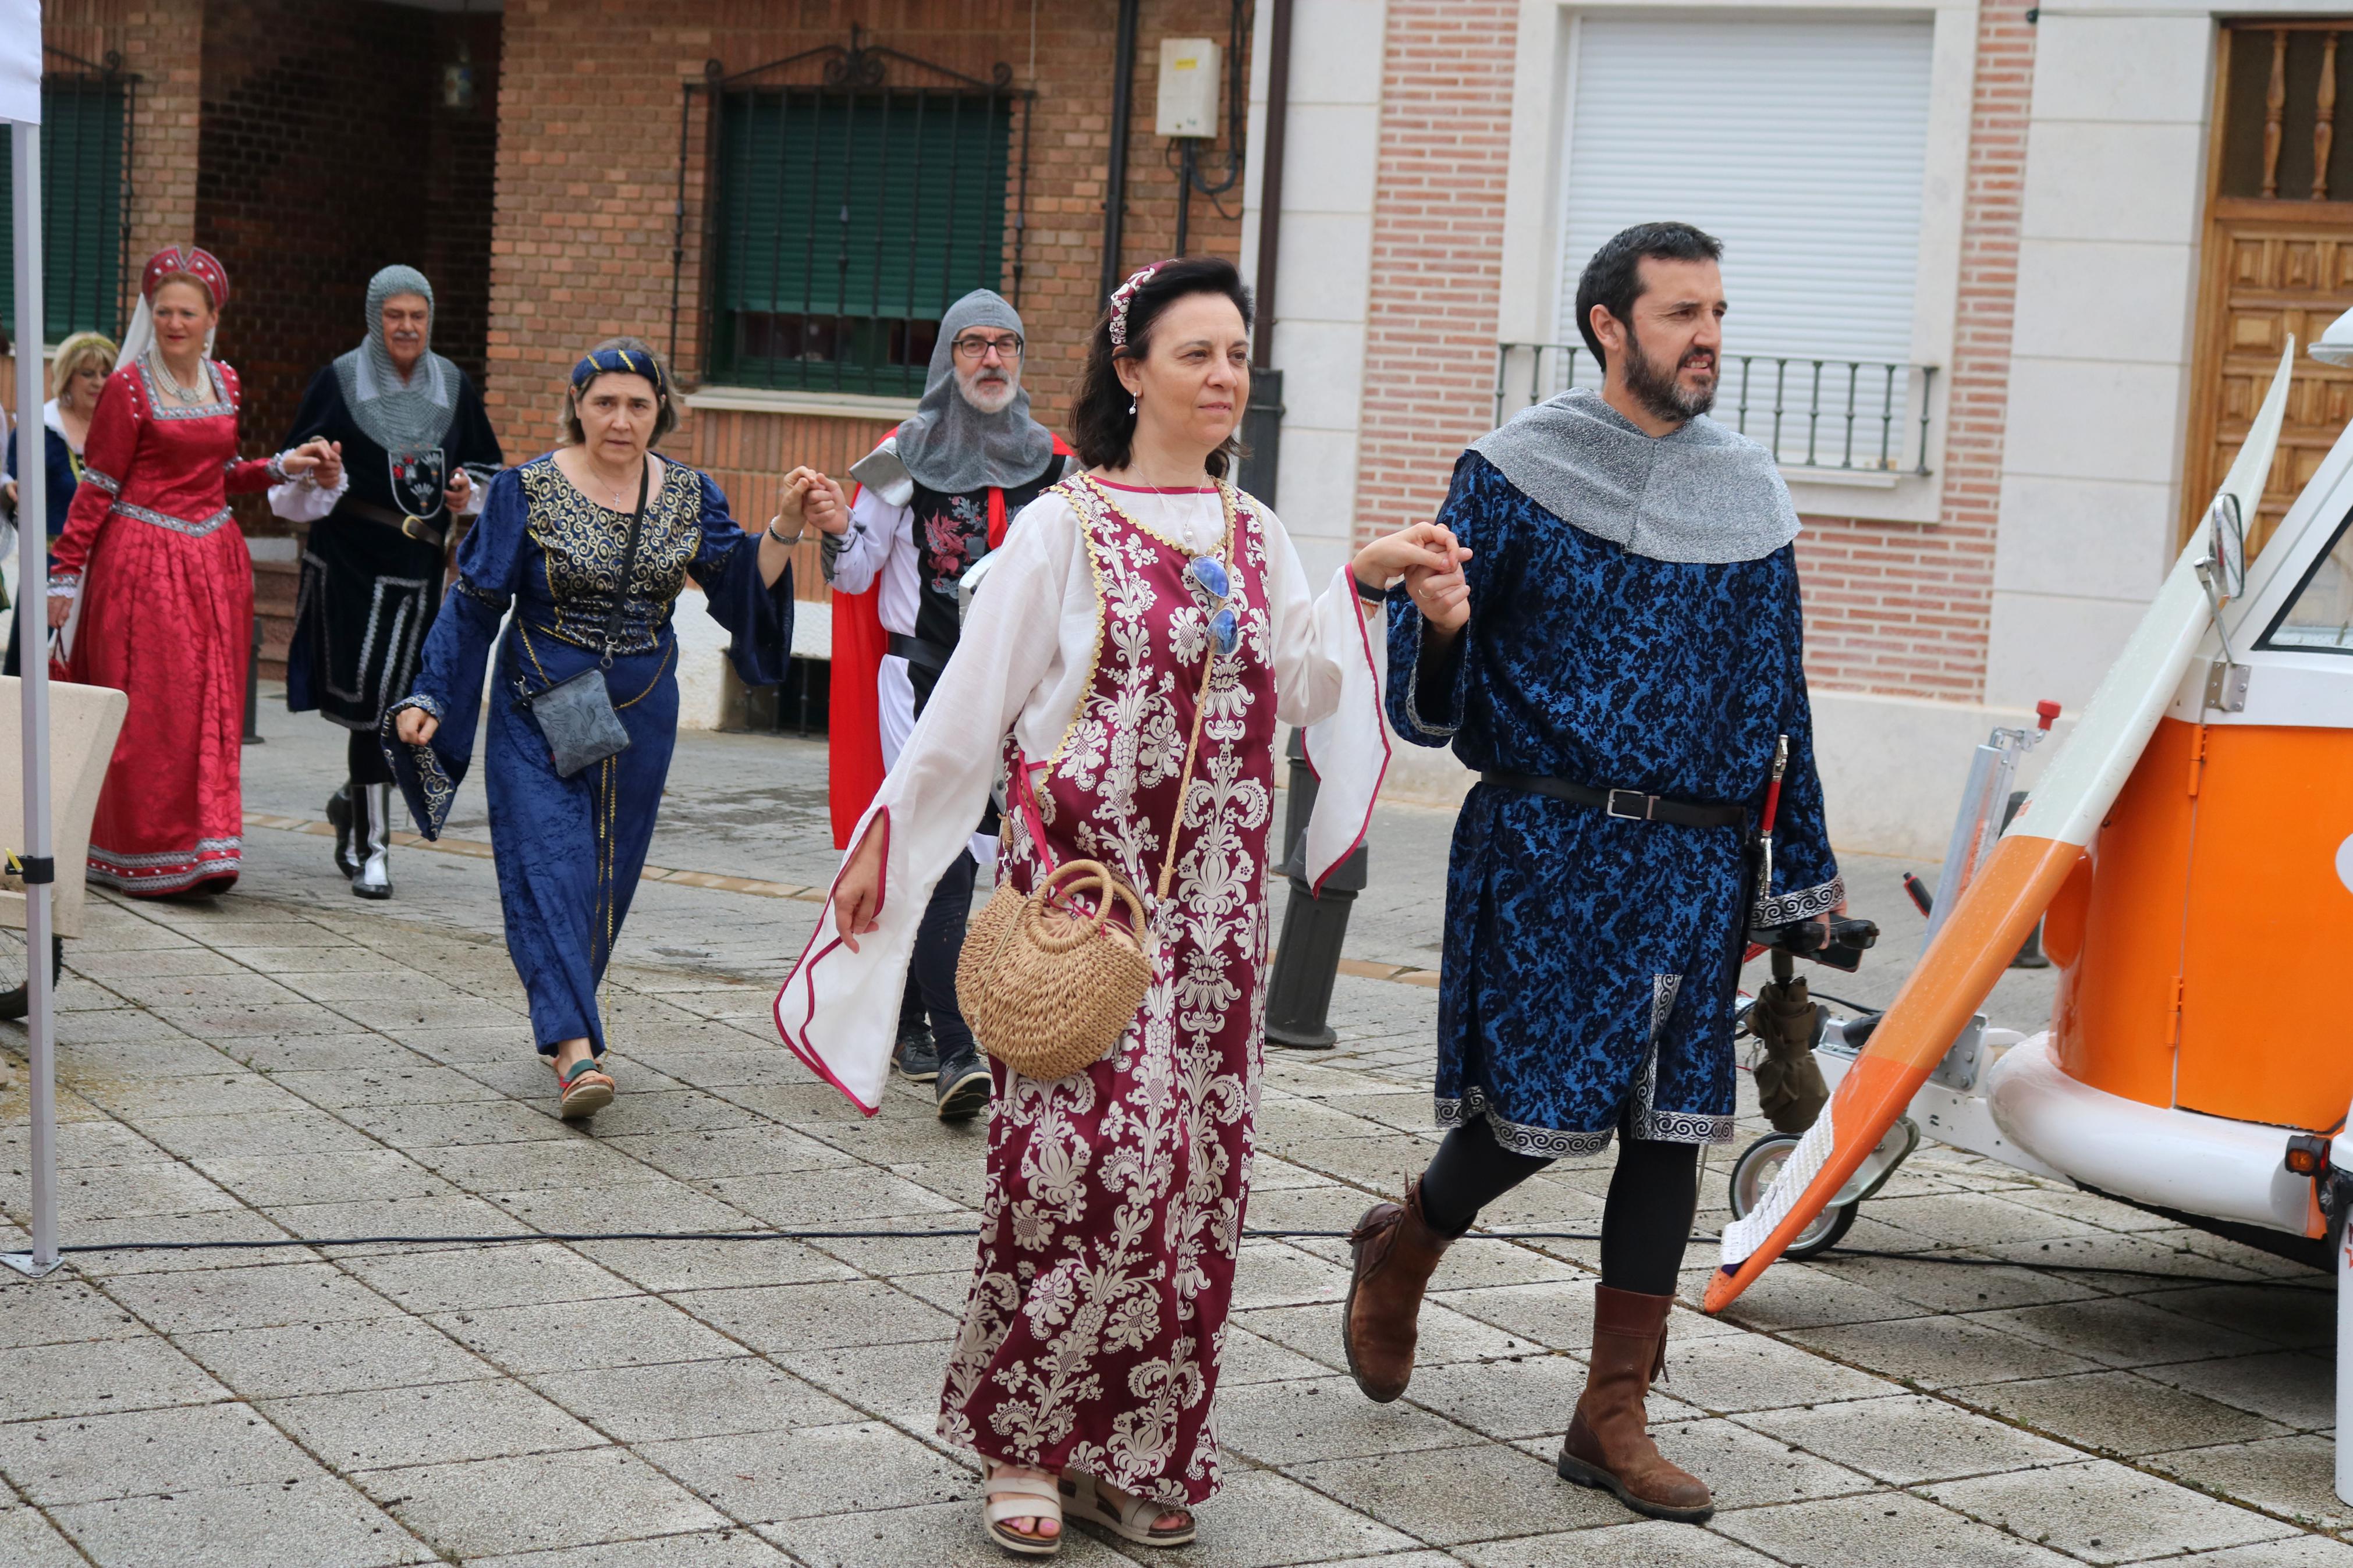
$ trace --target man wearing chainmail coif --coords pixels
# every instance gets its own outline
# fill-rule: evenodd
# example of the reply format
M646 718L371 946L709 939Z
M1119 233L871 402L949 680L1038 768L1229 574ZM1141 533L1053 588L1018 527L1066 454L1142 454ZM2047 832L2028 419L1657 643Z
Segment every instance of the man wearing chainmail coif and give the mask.
M1662 1457L1648 1434L1644 1398L1660 1367L1694 1204L1699 1148L1732 1136L1734 991L1749 929L1825 918L1844 902L1815 767L1793 542L1799 521L1771 451L1705 416L1716 387L1725 302L1715 239L1685 224L1658 222L1623 231L1601 247L1580 277L1576 322L1605 371L1601 389L1573 389L1525 411L1462 454L1438 522L1453 533L1453 570L1409 574L1392 596L1388 703L1391 725L1409 742L1452 749L1480 777L1461 808L1451 851L1440 998L1436 1114L1447 1135L1401 1202L1376 1205L1359 1222L1342 1335L1355 1380L1376 1401L1398 1399L1413 1371L1418 1308L1440 1256L1488 1205L1554 1162L1620 1148L1601 1220L1591 1360L1556 1468L1564 1480L1608 1489L1637 1512L1695 1522L1713 1510L1708 1487ZM1771 856L1748 847L1775 780L1783 781Z
M348 731L348 782L327 802L326 814L336 829L335 864L359 897L381 900L393 894L387 855L392 827L392 776L376 733L385 706L408 693L422 639L440 604L449 534L458 517L478 509L482 483L503 464L502 452L473 384L456 364L429 350L434 293L425 276L410 267L388 266L375 275L366 289L366 337L314 376L293 422L298 442L322 437L342 450L344 484L328 491L297 481L270 489L271 509L288 521L312 523L303 552L296 624L288 659L287 699L292 711L314 710Z
M907 739L957 644L965 579L1004 542L1010 520L1064 473L1071 449L1032 416L1021 379L1026 346L1021 318L1008 300L980 289L952 303L940 324L919 409L849 471L860 487L852 505L829 479L806 486L803 516L824 534L824 568L835 595L835 690L855 683L874 693L875 735L863 734L846 704L836 703L831 733L836 816L855 823ZM935 889L919 930L902 1005L896 1060L911 1081L934 1080L936 1114L944 1122L970 1120L988 1105L992 1081L955 1001L955 973L977 871L993 855L997 824L993 808L976 827L973 848L948 869ZM872 637L855 636L853 615L873 620ZM872 656L871 668L851 668L860 648Z

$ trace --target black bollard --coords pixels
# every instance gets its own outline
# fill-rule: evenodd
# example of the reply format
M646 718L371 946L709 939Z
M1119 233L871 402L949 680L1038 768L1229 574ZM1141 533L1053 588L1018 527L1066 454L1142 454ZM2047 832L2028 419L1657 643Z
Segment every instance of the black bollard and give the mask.
M2042 949L2042 921L2038 919L2008 967L2027 970L2040 970L2051 967L2051 961ZM2025 804L2029 791L2013 791L2007 803L2001 826L2005 831Z
M254 618L247 685L244 730L242 740L244 744L263 743L264 739L259 731L258 666L264 644L264 628L259 614Z
M1319 896L1305 879L1304 840L1318 786L1306 761L1302 733L1294 728L1286 750L1291 768L1284 829L1285 856L1277 868L1289 879L1290 891L1281 939L1268 983L1266 1033L1270 1044L1294 1048L1325 1049L1337 1042L1326 1021L1353 900L1367 883L1368 848L1361 844L1329 875Z

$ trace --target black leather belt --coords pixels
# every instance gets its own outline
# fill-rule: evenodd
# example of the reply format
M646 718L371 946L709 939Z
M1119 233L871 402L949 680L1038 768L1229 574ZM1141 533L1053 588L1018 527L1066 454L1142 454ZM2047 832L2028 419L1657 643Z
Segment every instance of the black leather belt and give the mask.
M954 650L906 634L890 633L888 642L888 653L936 673L944 668Z
M1680 802L1630 789L1596 789L1555 777L1503 771L1483 771L1480 776L1483 782L1518 790L1546 795L1601 810L1608 816L1629 820L1661 822L1699 827L1745 826L1750 815L1745 806Z
M420 518L356 500L345 499L335 510L399 531L407 537L441 548L446 541L446 531Z

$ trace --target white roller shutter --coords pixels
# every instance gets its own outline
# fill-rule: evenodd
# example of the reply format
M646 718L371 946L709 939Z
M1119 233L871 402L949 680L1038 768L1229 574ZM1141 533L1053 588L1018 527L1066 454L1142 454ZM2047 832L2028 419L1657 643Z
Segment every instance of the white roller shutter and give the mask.
M1725 353L1904 363L1910 360L1930 79L1931 22L1864 17L1726 19L1722 16L1586 16L1578 23L1566 157L1562 287L1557 342L1576 343L1575 290L1585 262L1606 238L1632 223L1673 218L1694 223L1725 242ZM1728 363L1718 416L1736 390Z

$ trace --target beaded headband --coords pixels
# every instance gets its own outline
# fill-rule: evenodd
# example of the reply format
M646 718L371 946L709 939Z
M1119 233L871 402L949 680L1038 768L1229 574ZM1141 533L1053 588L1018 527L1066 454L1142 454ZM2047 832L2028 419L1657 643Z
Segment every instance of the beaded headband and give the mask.
M1155 263L1142 268L1128 278L1114 291L1110 300L1111 312L1108 328L1110 341L1116 347L1124 347L1127 344L1129 310L1134 297L1144 285L1159 270L1162 264Z
M165 277L179 272L197 279L208 292L214 310L220 310L228 301L229 289L225 268L214 255L197 246L173 246L159 250L147 263L142 277L142 297L151 301L155 289Z
M597 375L607 374L624 374L638 375L649 381L659 395L667 396L666 381L658 360L649 353L617 347L601 350L586 356L577 363L571 373L571 384L576 390L584 387Z

